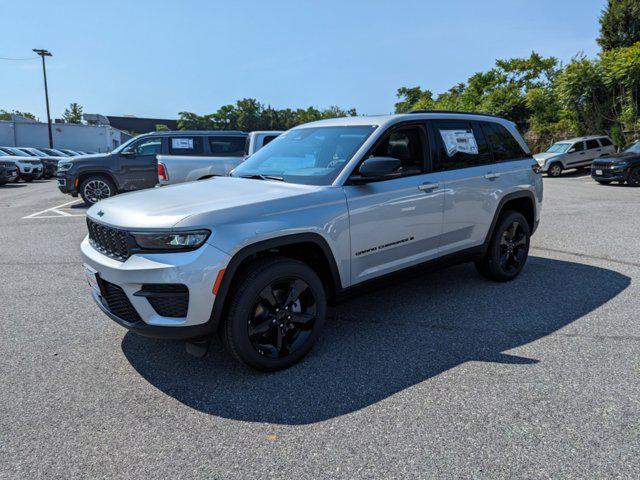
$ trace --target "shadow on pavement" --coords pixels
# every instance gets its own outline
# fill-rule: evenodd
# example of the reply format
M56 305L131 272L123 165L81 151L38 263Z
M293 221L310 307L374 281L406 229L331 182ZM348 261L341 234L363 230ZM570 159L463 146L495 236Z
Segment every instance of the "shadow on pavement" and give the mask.
M237 420L283 424L306 424L325 420L359 410L468 361L494 362L518 365L537 363L535 358L523 358L504 352L544 337L579 319L616 296L630 284L630 278L614 271L582 264L530 256L528 266L517 280L503 285L482 280L468 264L435 273L419 275L399 284L376 290L338 305L333 318L328 320L320 342L307 358L293 368L272 374L257 373L238 364L224 351L219 342L214 342L210 353L203 360L188 356L182 343L148 339L128 332L123 338L122 349L129 362L152 385L190 407L209 414ZM563 291L559 296L544 293Z
M11 189L12 188L20 188L25 187L28 185L25 183L8 183L0 185L0 188L4 188L3 189L7 188Z

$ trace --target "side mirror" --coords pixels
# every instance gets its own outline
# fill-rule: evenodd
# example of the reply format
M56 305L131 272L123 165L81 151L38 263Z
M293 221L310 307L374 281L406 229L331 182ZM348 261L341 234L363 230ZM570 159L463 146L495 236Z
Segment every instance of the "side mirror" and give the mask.
M370 157L361 164L359 170L359 176L354 179L362 181L371 180L385 180L399 177L402 173L402 165L400 160L392 157Z
M121 155L127 157L129 157L135 155L136 152L133 150L128 150L121 152Z

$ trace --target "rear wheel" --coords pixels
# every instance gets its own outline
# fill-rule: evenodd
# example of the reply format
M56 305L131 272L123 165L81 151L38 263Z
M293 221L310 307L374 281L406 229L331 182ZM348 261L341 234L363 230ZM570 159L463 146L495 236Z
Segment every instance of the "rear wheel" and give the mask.
M640 187L640 167L636 167L631 171L627 180L628 184L631 186L636 187Z
M556 162L549 166L547 173L549 177L558 177L562 174L563 168L561 163L557 162Z
M257 261L248 267L236 284L230 298L230 306L223 322L220 333L227 349L237 360L255 369L266 371L273 371L287 368L299 361L310 351L317 339L324 324L326 313L326 294L321 280L309 266L296 260L280 257L273 257Z
M98 175L94 175L84 179L80 186L80 194L84 201L88 205L92 205L103 199L108 198L116 194L116 188L112 181L106 177Z
M495 229L484 257L475 263L477 269L480 274L489 279L502 282L511 280L517 277L522 270L527 260L530 242L530 229L527 221L523 215L518 212L510 211L504 214Z

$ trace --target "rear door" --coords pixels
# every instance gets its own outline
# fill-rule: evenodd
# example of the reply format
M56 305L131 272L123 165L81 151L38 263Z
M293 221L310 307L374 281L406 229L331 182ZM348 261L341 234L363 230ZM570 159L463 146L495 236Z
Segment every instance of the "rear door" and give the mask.
M354 284L437 257L442 227L443 201L443 187L440 174L429 171L429 151L425 126L422 122L391 127L381 138L366 156L393 157L402 160L403 174L398 178L361 184L347 184L343 187L346 195L349 212L351 247L351 279Z
M158 183L157 162L157 155L162 153L162 147L163 137L159 136L148 136L137 141L133 142L122 151L118 156L119 165L117 179L120 184L120 188L126 191L143 189L153 187Z
M439 254L443 255L479 245L483 242L499 198L495 195L500 174L493 165L493 158L479 123L474 121L448 120L430 121L430 127L435 144L435 157L434 170L444 176L444 209L442 238Z
M586 160L590 161L590 162L602 155L602 148L600 144L597 139L589 139L591 140L586 140L585 144L586 152Z

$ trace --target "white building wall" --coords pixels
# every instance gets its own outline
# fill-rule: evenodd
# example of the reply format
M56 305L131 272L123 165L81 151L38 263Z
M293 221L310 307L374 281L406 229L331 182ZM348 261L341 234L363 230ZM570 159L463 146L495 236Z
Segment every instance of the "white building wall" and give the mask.
M126 133L109 126L99 125L67 124L53 123L52 128L53 142L55 147L86 151L105 152L110 151L131 137ZM0 146L37 147L49 147L47 123L35 123L0 121Z

